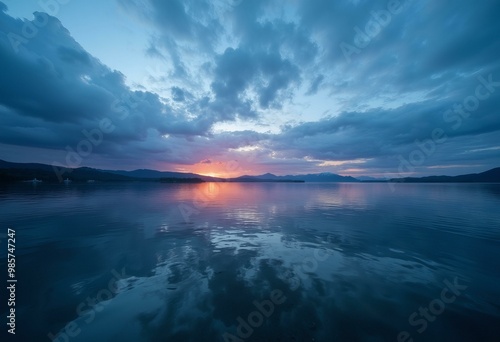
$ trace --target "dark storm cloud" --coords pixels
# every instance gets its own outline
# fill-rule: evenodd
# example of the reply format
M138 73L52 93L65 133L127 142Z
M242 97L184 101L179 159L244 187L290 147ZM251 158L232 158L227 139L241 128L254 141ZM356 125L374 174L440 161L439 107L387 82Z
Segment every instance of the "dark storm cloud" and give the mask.
M63 46L59 47L58 52L60 59L68 63L81 63L85 65L90 66L91 64L91 60L89 55L87 52L80 50L80 51L66 47Z
M184 91L181 88L177 87L173 87L171 88L172 98L173 100L179 102L183 102L185 99Z
M308 91L307 91L306 95L312 95L316 94L320 86L324 79L324 75L318 75L312 82L310 86Z
M66 146L75 147L85 136L82 130L91 131L99 127L100 122L104 119L110 120L116 129L107 134L103 144L95 148L95 152L124 154L130 156L134 148L150 151L169 151L164 135L194 136L207 134L214 122L211 118L201 117L188 119L185 112L174 110L156 94L150 92L132 91L125 84L125 76L117 71L111 70L89 54L73 39L57 18L37 12L33 21L15 19L1 11L0 16L0 62L2 66L2 76L0 80L0 107L2 114L0 118L0 143L64 150ZM43 15L47 21L46 25L40 25L35 36L29 39L23 37L23 26L29 24L35 25L36 18ZM180 88L174 90L174 100L181 101L184 95Z
M264 109L272 105L274 101L280 98L280 93L288 88L293 83L299 81L299 73L298 68L291 64L290 61L282 59L278 53L260 54L253 54L241 49L227 49L216 61L217 64L214 75L215 80L212 84L212 88L216 96L216 101L224 101L233 105L235 109L240 106L247 90L253 90L258 94L259 106ZM238 114L252 117L256 114L252 111Z
M238 96L246 90L258 72L258 65L255 60L241 49L235 50L229 47L222 55L218 57L217 64L215 71L215 79L211 86L217 99L226 99L232 101L237 100Z

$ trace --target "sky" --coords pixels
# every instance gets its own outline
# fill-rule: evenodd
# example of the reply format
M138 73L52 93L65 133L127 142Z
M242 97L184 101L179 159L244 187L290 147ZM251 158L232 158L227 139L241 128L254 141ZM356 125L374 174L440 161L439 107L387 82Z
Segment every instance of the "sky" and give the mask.
M345 175L384 178L481 172L500 165L500 2L494 0L469 1L465 0L281 0L105 0L0 0L0 159L15 162L37 162L67 167L91 167L129 170L146 168L227 177L270 172L279 175L330 172Z

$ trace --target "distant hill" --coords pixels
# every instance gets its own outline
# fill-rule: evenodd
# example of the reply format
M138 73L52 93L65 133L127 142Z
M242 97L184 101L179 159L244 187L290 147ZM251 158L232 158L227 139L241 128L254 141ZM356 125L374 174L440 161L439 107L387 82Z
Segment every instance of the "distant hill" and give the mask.
M223 179L214 177L200 175L192 173L187 173L164 171L160 171L148 169L139 169L134 171L114 170L99 170L106 172L119 175L136 178L147 179L173 178L196 178L201 179L205 181L220 181Z
M376 178L368 176L357 176L356 179L360 181L367 182L375 182L384 181L385 179L380 178Z
M112 181L131 181L138 180L133 178L114 174L86 167L71 169L68 168L60 170L60 177L58 177L52 165L32 163L12 163L0 160L0 182L18 182L30 180L36 178L44 182L51 183L57 183L64 179L68 178L75 182L85 182L89 180L101 181L105 182Z
M360 181L355 178L350 176L342 176L337 174L329 173L321 173L317 174L311 174L292 176L285 176L286 178L293 177L290 179L302 179L307 182L358 182Z
M278 178L278 177L273 179L271 178L259 178L252 176L243 176L241 177L224 180L227 182L278 182L301 183L306 182L303 180L295 180L283 178Z
M480 173L455 176L438 176L416 177L396 178L389 181L393 182L424 183L500 183L500 167Z
M0 169L15 169L13 168L22 169L35 169L40 170L53 171L53 167L50 165L43 164L37 163L19 163L9 162L2 160L0 160Z
M233 179L233 181L277 181L300 182L358 182L358 180L352 177L348 176L341 176L336 174L330 173L311 174L299 175L295 175L277 176L270 173L265 174L256 176L250 176L246 175Z

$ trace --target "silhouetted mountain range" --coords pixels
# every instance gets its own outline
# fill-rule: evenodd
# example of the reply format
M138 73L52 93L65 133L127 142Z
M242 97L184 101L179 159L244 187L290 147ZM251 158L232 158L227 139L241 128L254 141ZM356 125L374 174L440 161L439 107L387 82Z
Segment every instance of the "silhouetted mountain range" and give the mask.
M0 160L0 182L18 182L31 180L35 178L44 182L57 183L67 178L74 182L85 182L91 180L99 182L153 181L188 183L196 183L201 181L228 182L362 182L384 182L388 180L377 180L370 177L359 177L362 179L330 173L279 176L269 173L255 176L245 175L240 177L227 179L207 176L191 173L186 173L140 169L132 171L116 170L103 170L86 167L74 168L60 168L50 165L35 163L14 163ZM481 173L456 176L439 176L395 178L389 182L426 183L449 182L486 183L500 183L500 167Z
M98 170L100 171L133 178L142 179L149 179L172 178L179 178L183 179L190 178L197 178L201 179L205 181L220 181L223 179L214 177L200 175L192 173L187 173L164 171L160 171L148 169L139 169L134 171L114 170Z
M455 176L431 176L416 178L418 177L411 177L391 179L390 182L397 182L420 183L500 183L500 167L480 173L470 174Z
M282 181L305 182L359 182L359 180L349 176L341 176L337 174L329 173L310 174L300 175L295 175L277 176L270 173L265 174L256 176L250 176L246 175L239 177L233 179L233 181Z
M31 180L35 178L44 182L57 183L67 178L75 182L84 182L91 180L106 182L111 181L134 181L134 178L118 175L96 169L85 167L76 168L72 169L68 168L60 168L50 165L34 163L13 163L0 160L0 182L15 182Z

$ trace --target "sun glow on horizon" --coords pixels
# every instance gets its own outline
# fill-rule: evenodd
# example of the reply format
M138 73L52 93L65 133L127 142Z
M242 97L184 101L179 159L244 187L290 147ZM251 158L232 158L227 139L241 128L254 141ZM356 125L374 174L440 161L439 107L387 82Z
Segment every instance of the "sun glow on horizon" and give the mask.
M219 175L221 174L211 172L209 173L196 173L203 176L205 176L217 178L226 178L226 177Z
M227 162L229 163L221 162L211 162L209 163L198 163L186 168L191 172L199 175L212 177L219 178L231 178L238 177L243 175L243 168L239 167L241 166L235 162Z

